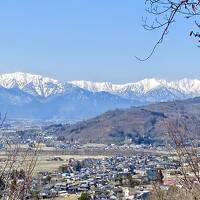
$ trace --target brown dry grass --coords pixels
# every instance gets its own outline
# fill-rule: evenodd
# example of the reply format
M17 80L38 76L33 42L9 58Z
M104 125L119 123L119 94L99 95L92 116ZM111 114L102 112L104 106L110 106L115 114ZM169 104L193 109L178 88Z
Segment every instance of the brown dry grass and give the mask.
M51 150L49 153L47 150L45 153L40 154L36 155L38 156L38 160L34 170L34 173L41 171L47 171L51 172L55 171L62 165L66 163L66 159L67 160L71 158L78 160L82 160L88 158L93 158L100 159L106 157L104 156L97 156L79 155L61 155L54 153L53 155ZM5 165L4 159L8 158L5 156L3 151L0 151L0 167ZM63 161L56 161L50 160L55 157L59 157L63 159ZM20 155L19 157L19 162L20 160Z
M67 196L61 196L54 199L56 200L78 200L78 197L75 195L65 195Z

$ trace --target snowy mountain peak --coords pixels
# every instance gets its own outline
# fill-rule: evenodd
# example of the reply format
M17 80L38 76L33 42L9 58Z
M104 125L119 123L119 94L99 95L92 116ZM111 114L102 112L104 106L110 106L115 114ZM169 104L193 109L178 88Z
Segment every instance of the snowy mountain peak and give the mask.
M109 82L95 82L80 80L82 81L75 81L69 82L83 89L87 89L87 90L95 92L104 91L114 93L131 92L135 92L139 94L143 94L151 90L167 83L165 80L156 79L152 78L153 79L145 79L134 83L120 84L113 84Z
M123 84L113 84L109 82L101 82L81 81L73 81L71 82L72 84L87 90L96 92L101 91L105 91L113 93L117 93L121 94L126 93L133 93L138 96L139 95L140 96L144 95L149 92L156 89L156 90L160 88L165 88L171 90L175 90L178 92L185 94L185 95L198 96L200 95L200 80L196 79L189 79L185 78L180 80L174 81L167 81L163 79L158 79L153 78L149 79L144 79L140 81L131 83Z
M80 80L75 80L77 81L71 81L70 83L79 87L83 89L84 89L94 92L106 91L107 92L113 92L117 90L117 89L122 87L122 85L113 84L110 82L96 82Z
M45 82L49 82L58 83L58 81L57 80L46 77L44 77L40 75L36 75L28 73L18 72L14 72L16 73L9 73L0 75L0 79L11 80L15 80L22 83L28 83L32 82L36 83L40 81Z
M64 89L64 87L62 83L54 79L48 78L49 77L44 77L40 75L35 75L28 73L17 72L15 73L4 74L0 75L0 85L3 87L8 89L13 88L18 88L33 95L45 96L46 97L56 93L62 93Z
M148 94L155 95L155 99L157 98L156 95L163 96L163 100L168 100L166 94L171 94L169 95L173 97L172 92L177 99L180 94L180 98L185 97L191 97L200 96L200 80L196 79L189 79L185 78L180 80L174 81L167 81L163 79L154 79L156 78L145 79L137 82L122 84L113 84L110 82L96 82L80 80L68 82L64 83L57 80L39 75L34 75L29 73L15 72L17 73L4 74L0 75L0 86L8 89L13 88L17 88L32 95L37 96L47 97L65 93L67 91L71 92L70 88L81 88L88 91L95 92L106 92L127 98L140 98L145 97L146 99ZM153 97L150 98L153 99Z
M1 112L7 112L7 109L14 117L27 118L25 117L38 118L66 118L79 120L92 117L106 111L118 108L126 108L132 106L139 106L157 102L163 102L175 100L181 100L193 97L200 96L200 80L196 79L189 79L185 78L177 81L168 81L161 79L157 79L153 78L149 79L145 79L137 82L122 84L113 84L109 82L96 82L80 80L80 81L63 82L50 78L39 75L34 75L29 73L15 72L17 73L4 74L0 75L0 94Z
M136 84L132 83L135 85L137 85L144 88L144 91L148 91L161 85L163 85L167 83L167 81L165 80L152 78L150 79L144 79L135 83Z

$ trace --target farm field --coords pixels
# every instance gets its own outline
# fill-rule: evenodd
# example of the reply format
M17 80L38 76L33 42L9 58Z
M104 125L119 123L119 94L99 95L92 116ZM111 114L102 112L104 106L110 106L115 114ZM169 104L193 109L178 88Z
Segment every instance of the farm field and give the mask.
M106 157L104 156L100 156L82 155L69 155L57 154L57 152L53 153L52 151L44 151L46 152L39 153L37 156L37 161L34 170L34 174L41 171L47 171L52 172L57 170L61 165L65 164L68 159L82 160L88 158L93 158L100 159ZM6 161L8 158L8 156L6 156L4 151L0 151L0 167L4 167L6 165ZM20 162L22 161L23 157L23 155L15 157L17 158L17 161L15 163L16 166L20 166ZM26 159L27 164L32 157L31 156L27 156Z
M60 166L66 163L66 159L67 160L71 158L72 158L76 160L83 160L87 158L93 158L100 159L105 157L103 156L99 156L77 155L54 155L56 156L50 155L39 155L38 158L38 162L35 168L35 172L46 170L51 171L49 172L57 170L59 167ZM62 161L55 160L51 160L56 157L58 157L62 159Z
M64 196L60 196L54 199L57 200L78 200L78 197L75 195L68 195Z

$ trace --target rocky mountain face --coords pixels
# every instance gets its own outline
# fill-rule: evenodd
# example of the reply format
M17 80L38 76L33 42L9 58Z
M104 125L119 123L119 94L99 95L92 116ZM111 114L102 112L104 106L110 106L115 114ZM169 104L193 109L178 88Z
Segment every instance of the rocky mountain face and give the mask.
M90 118L98 115L109 110L113 110L119 108L127 108L133 106L138 106L145 105L157 102L162 102L176 100L180 100L200 96L200 80L182 79L183 80L169 82L165 80L155 79L145 79L136 83L118 84L114 84L106 82L99 83L87 81L79 81L63 82L46 77L26 73L16 72L17 73L5 74L0 75L0 107L1 112L8 112L8 115L12 117L32 118L37 119L59 118L73 120L80 120Z
M7 112L9 117L16 118L44 119L56 119L79 120L90 118L102 113L106 111L118 108L125 108L131 105L138 105L141 103L137 100L132 100L128 99L106 92L94 92L83 89L74 85L70 83L62 83L56 80L36 75L20 73L15 73L13 74L5 74L0 76L0 110L2 113Z
M194 79L183 79L176 81L168 81L160 79L156 79L152 78L153 79L145 79L134 83L120 84L114 84L107 82L103 82L97 83L99 82L83 81L75 81L69 82L84 89L95 92L104 91L124 97L129 99L134 98L132 99L139 98L145 100L143 101L153 102L173 100L180 99L195 97L200 96L200 80Z
M34 75L27 73L15 72L17 73L5 74L0 75L0 85L5 88L8 89L17 88L25 92L34 96L48 97L51 96L63 93L69 87L73 87L71 84L67 85L64 84L58 81L47 77L43 77L39 75Z

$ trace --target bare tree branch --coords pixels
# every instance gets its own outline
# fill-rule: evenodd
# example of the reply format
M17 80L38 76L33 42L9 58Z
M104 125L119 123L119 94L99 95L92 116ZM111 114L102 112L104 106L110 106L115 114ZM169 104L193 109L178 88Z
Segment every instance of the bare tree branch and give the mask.
M154 17L154 19L152 23L150 25L147 21L147 16L146 18L143 25L144 29L149 31L156 30L161 30L161 35L157 42L155 44L150 53L147 57L143 58L136 57L137 59L141 61L145 61L149 59L155 52L158 46L162 43L169 31L171 26L175 21L176 17L180 16L187 19L194 18L194 24L199 30L200 28L199 24L196 19L197 17L197 20L200 15L200 1L198 0L146 0L145 2L146 8L147 6L146 11L149 15ZM190 36L193 36L200 39L200 35L198 32L190 30Z

